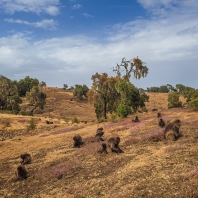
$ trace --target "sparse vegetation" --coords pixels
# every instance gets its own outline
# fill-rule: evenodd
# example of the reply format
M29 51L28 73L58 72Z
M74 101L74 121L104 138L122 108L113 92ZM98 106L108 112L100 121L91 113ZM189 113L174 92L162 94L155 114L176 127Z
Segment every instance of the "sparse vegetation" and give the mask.
M72 123L79 123L80 122L78 118L76 116L72 119Z
M30 124L27 125L27 129L30 130L35 130L36 129L36 125L34 119L35 118L31 118L28 122Z
M0 118L0 140L3 140L0 144L1 150L0 160L1 164L0 169L1 173L0 180L0 197L32 197L36 196L45 197L122 197L141 197L164 198L168 197L189 198L198 196L198 191L197 184L198 180L197 173L197 163L198 158L197 149L198 138L197 137L198 127L197 112L192 110L188 106L184 108L168 109L168 94L164 93L148 93L149 101L145 102L145 108L149 111L145 114L137 112L131 116L130 114L125 118L119 117L114 113L107 113L108 120L104 123L93 122L96 118L93 106L86 101L69 101L73 94L62 90L62 88L44 88L47 95L46 102L47 107L55 110L50 112L50 119L47 111L42 114L35 114L31 120L29 116L6 114L5 111L1 111ZM181 130L183 136L175 142L170 142L164 139L163 129L158 126L157 112L151 110L155 108L160 112L165 123L173 119L179 119L182 121ZM100 127L104 127L104 140L106 141L111 137L119 136L121 141L119 145L124 153L117 154L113 153L101 154L96 152L102 143L95 142L96 129ZM13 171L20 163L19 155L24 152L31 153L32 158L32 162L27 169L28 179L16 182L12 179L13 175ZM85 146L80 148L73 148L73 141L72 137L78 134L82 136ZM30 126L30 121L36 125L36 133L29 130L27 133L27 122ZM67 123L75 118L80 121L84 120L88 121L87 124L80 122L72 126ZM138 115L140 121L136 123L132 122L134 115ZM10 121L11 126L7 127L2 124L6 119ZM22 109L26 109L25 97L23 98ZM45 120L50 120L54 124L46 124ZM142 111L143 107L137 109ZM62 120L69 121L66 123Z

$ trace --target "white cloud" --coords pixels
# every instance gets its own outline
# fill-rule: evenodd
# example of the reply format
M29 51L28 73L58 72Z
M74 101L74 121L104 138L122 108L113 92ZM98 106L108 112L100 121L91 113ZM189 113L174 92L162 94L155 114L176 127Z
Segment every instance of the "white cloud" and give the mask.
M52 19L45 19L39 22L30 22L22 20L15 20L11 18L7 19L9 18L5 19L5 21L11 23L15 23L27 25L35 27L40 28L51 30L55 30L57 26L58 23Z
M1 0L0 2L0 6L6 13L13 14L16 12L32 12L37 14L46 13L50 15L56 15L60 12L59 11L60 0Z
M95 17L86 13L83 13L83 16L88 17L86 18L91 17Z
M75 9L79 9L83 6L79 4L75 4L77 5L73 5L72 8Z
M55 38L33 42L30 35L25 35L21 33L15 34L13 36L0 38L0 66L2 74L12 79L23 78L27 75L38 78L41 80L46 81L47 85L60 87L65 83L72 86L76 84L82 84L91 85L91 76L97 72L101 73L105 72L110 75L114 75L111 69L124 57L128 60L137 56L145 62L146 62L149 69L149 73L147 77L138 81L131 79L136 86L145 88L152 86L159 86L168 83L174 85L179 83L197 88L197 77L198 69L197 65L198 59L197 55L198 47L198 12L189 12L193 9L186 10L181 4L177 9L169 10L168 14L165 12L157 17L153 16L149 19L139 19L123 24L115 24L109 31L108 38L102 43L96 38L92 38L80 35L75 35L71 37ZM149 1L151 5L155 1Z

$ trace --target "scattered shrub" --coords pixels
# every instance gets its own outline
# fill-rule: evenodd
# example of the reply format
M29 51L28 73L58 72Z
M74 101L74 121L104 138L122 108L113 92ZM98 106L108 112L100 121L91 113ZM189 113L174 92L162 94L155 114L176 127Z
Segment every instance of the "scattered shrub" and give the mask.
M21 110L20 114L24 116L28 114L25 110Z
M32 130L36 129L36 125L34 119L32 118L28 121L29 123L29 125L27 127L28 130Z
M179 101L179 96L181 95L177 92L174 92L168 95L168 108L175 108L182 107L182 103L183 102Z
M80 122L78 118L76 116L72 119L72 123L79 123Z
M193 108L194 110L198 111L198 98L196 99L194 99L188 102L189 106Z
M118 116L123 117L127 117L127 114L128 116L131 112L131 108L129 106L122 104L120 104L117 109L116 111Z

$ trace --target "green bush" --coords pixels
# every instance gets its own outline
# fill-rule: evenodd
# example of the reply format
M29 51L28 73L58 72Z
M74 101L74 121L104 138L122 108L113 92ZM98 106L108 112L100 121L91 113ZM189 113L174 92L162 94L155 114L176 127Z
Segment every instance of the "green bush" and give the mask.
M188 102L189 106L193 108L193 109L197 111L198 109L198 98L197 98L195 99L194 99Z
M122 104L120 104L117 109L116 111L118 116L121 117L127 117L131 112L131 108L129 106Z
M180 101L179 100L180 93L176 92L174 92L168 95L168 108L175 108L182 107L182 102Z
M36 125L34 119L32 118L28 121L29 123L29 125L27 127L28 130L32 130L36 129Z
M72 123L79 123L79 121L77 117L76 116L72 119Z

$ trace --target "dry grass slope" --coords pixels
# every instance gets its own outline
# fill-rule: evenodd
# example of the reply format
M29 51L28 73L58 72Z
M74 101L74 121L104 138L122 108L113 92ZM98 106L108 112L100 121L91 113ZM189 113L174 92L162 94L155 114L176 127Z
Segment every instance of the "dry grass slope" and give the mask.
M0 114L0 158L0 197L13 198L19 197L24 198L28 197L35 198L81 198L85 197L126 198L133 197L159 198L180 197L184 198L198 197L198 114L187 108L171 109L167 109L167 94L150 94L150 102L147 103L148 113L144 114L138 114L140 122L136 123L131 121L134 116L119 120L115 123L106 122L102 123L92 122L95 118L94 110L92 106L86 102L71 101L72 94L55 88L47 88L46 92L48 96L47 107L51 110L49 119L49 112L42 114L35 114L34 119L37 126L35 131L27 130L28 121L31 117L21 116L16 116L5 114ZM154 108L158 109L162 114L164 121L167 122L175 118L180 118L182 122L181 132L184 136L175 142L171 142L164 140L163 131L157 124L157 112L151 110ZM121 139L120 146L124 153L118 154L114 153L102 154L97 153L100 143L96 142L92 142L98 127L104 127L104 137L105 141L112 136L119 136ZM21 159L18 157L23 153L30 153L32 157L32 163L27 165L28 179L20 181L15 181L14 174L16 168L20 163ZM79 134L81 135L86 144L83 148L73 148L73 136ZM65 122L66 118L72 119L75 116L88 123L82 123L71 125ZM45 120L53 120L53 124L46 124Z

